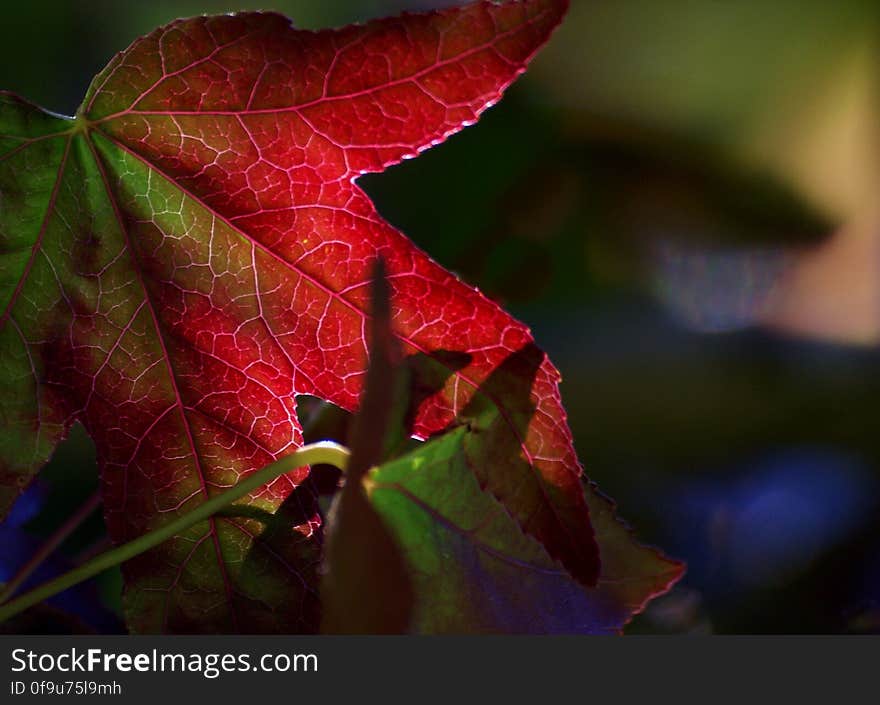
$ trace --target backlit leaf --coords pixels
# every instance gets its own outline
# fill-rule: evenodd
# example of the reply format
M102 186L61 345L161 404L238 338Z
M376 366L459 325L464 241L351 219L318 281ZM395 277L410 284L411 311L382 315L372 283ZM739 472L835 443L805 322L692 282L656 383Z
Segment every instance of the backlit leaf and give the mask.
M424 438L459 422L463 412L492 419L491 448L470 447L475 475L521 526L585 585L594 584L600 567L597 548L581 488L581 472L559 397L558 374L523 326L428 258L382 219L354 181L437 144L494 105L563 17L568 0L521 0L502 4L486 3L314 33L292 29L287 18L267 12L179 20L135 42L95 78L75 119L56 117L10 94L0 94L0 370L6 391L0 405L0 512L4 513L76 419L82 422L97 445L108 530L117 543L139 536L302 444L294 399L308 393L352 411L357 406L367 363L365 332L370 266L379 255L386 261L392 290L392 327L405 355L421 357L429 389L412 418L411 434ZM134 631L282 631L315 629L319 617L315 570L320 558L320 519L303 468L254 493L234 512L213 519L125 565L127 619ZM525 350L528 388L486 383L506 360Z

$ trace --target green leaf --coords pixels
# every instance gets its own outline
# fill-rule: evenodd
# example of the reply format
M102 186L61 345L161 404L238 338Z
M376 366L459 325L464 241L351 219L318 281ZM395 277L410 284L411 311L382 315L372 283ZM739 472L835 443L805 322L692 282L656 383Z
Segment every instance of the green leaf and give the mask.
M424 445L411 454L373 471L366 482L371 503L395 536L409 564L415 593L412 631L431 633L617 633L654 596L668 590L681 576L684 568L653 550L634 542L627 527L614 518L612 504L587 484L584 488L596 531L602 558L602 572L595 588L584 588L553 560L539 543L523 533L498 501L480 487L469 464L467 445L477 442L478 431L462 426Z

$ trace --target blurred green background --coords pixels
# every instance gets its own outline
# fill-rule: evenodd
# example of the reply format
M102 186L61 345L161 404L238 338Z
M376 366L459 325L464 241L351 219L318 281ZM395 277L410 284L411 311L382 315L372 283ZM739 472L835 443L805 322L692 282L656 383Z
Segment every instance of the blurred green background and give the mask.
M631 632L859 632L880 630L880 448L876 407L880 382L880 4L872 0L793 0L720 2L715 0L574 0L570 17L529 71L479 124L419 158L362 181L383 214L429 253L526 321L564 374L563 393L580 455L590 477L614 499L642 538L689 562L685 581L631 624ZM69 2L32 1L4 6L0 52L0 85L57 112L73 114L93 75L130 41L177 16L271 8L289 15L298 27L318 28L455 2L416 0ZM79 428L0 533L2 580L96 488L93 449ZM31 621L30 630L119 630L118 572L62 597ZM105 545L97 515L65 544L46 571L58 570Z

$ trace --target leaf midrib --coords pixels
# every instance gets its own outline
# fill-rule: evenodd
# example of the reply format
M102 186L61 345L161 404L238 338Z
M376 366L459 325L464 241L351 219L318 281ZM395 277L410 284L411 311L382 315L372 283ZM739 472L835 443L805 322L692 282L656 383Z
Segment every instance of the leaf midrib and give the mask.
M183 400L177 382L177 378L158 317L150 295L143 278L141 265L138 260L116 198L109 181L105 166L87 129L84 138L98 170L130 258L152 321L166 366L167 373L180 414L198 475L202 493L206 500L210 496L204 471ZM234 591L227 569L220 542L215 517L208 518L209 531L212 541L228 604L228 610L235 633L239 632L238 619L234 606ZM179 571L183 570L194 551L179 565ZM172 592L169 589L168 600Z
M322 96L294 105L276 108L217 111L150 111L138 110L136 106L142 101L167 78L181 73L212 58L227 47L217 47L210 54L189 66L165 75L148 89L137 96L129 107L121 111L100 117L93 121L96 125L131 114L140 115L242 115L276 114L290 112L299 112L315 106L338 101L352 100L401 85L413 83L435 71L479 53L494 48L508 38L541 21L555 10L548 8L509 30L499 34L494 34L491 40L434 63L409 75L357 91L331 96L325 94L330 75L328 71ZM358 42L363 42L366 36L361 36L357 41L337 50L334 60L344 51ZM524 67L539 49L535 49L531 56L517 63ZM95 90L88 107L90 111L99 92ZM499 58L510 65L514 63L499 54ZM102 87L111 79L112 73L102 82ZM444 42L441 37L440 50ZM442 10L437 14L444 14Z

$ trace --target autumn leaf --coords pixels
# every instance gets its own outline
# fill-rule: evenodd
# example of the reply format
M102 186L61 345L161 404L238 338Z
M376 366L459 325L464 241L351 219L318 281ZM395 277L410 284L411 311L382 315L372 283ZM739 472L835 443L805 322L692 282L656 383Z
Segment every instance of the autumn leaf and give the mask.
M600 565L575 453L558 392L559 374L543 354L533 357L527 400L485 382L509 356L534 345L528 329L429 259L380 217L355 180L436 145L494 104L560 22L568 0L524 0L502 4L485 3L317 33L296 30L279 14L250 13L176 21L135 42L95 78L75 119L56 117L10 94L0 94L0 371L7 391L0 403L0 510L3 514L77 419L97 443L108 532L117 543L142 535L302 444L295 397L309 393L352 411L358 404L366 363L369 266L380 255L387 263L392 292L393 327L405 355L418 356L443 384L422 398L409 430L423 439L458 422L464 409L493 418L492 443L503 455L486 464L487 449L472 448L473 472L523 529L585 585L594 584ZM255 513L216 517L124 566L126 614L133 631L282 631L315 629L319 618L315 571L320 559L320 518L299 470L256 492L244 504ZM272 532L256 517L261 511L281 518Z
M602 557L602 570L597 584L590 589L575 581L535 540L521 533L499 502L481 490L470 467L466 446L479 429L461 427L372 472L365 482L372 506L396 538L410 567L415 596L411 629L420 633L573 633L596 634L619 633L653 596L666 592L682 575L682 566L649 548L635 544L627 528L614 518L612 504L586 483L584 489L590 506Z

